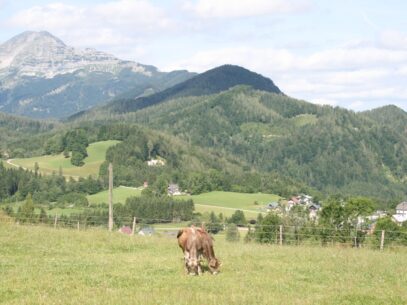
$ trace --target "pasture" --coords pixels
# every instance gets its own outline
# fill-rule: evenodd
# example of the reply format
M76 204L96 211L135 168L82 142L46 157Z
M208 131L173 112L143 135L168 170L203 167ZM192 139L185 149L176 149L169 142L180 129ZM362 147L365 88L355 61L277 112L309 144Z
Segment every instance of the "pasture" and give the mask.
M213 211L217 214L221 213L225 216L229 217L238 209L242 210L246 215L247 217L254 218L261 212L265 204L272 201L278 201L280 197L272 194L256 193L241 193L229 192L215 191L212 192L189 196L178 196L173 198L178 199L192 199L195 204L195 208L196 212L204 213ZM141 195L141 189L121 186L114 189L113 194L113 199L114 203L124 203L128 197ZM91 205L96 205L102 203L106 203L108 199L108 191L103 191L96 194L87 196L88 200ZM255 202L259 203L256 205L253 203Z
M281 198L277 195L260 193L242 193L230 192L215 191L191 196L194 201L196 210L199 212L204 212L213 211L216 213L222 213L226 216L229 216L239 209L243 211L249 217L256 217L261 212L264 205L272 201L277 201ZM254 203L257 202L257 205Z
M70 158L65 158L62 153L57 155L50 155L28 158L20 158L9 160L8 166L13 165L16 167L22 167L27 169L34 170L34 166L37 161L40 173L48 175L54 173L52 172L58 173L60 166L62 169L64 176L70 176L74 178L83 177L87 177L90 175L97 177L99 173L99 167L104 162L107 149L112 146L120 142L118 141L110 140L106 141L96 142L89 145L87 149L88 155L84 160L84 165L80 167L75 166L70 163Z
M127 236L102 230L81 231L9 224L0 223L0 303L13 305L30 304L111 304L176 305L189 304L300 304L304 305L375 304L407 304L407 296L405 292L407 284L407 254L405 250L398 252L332 248L275 246L226 242L222 237L215 237L215 251L223 263L220 275L213 276L207 273L199 277L185 275L182 266L182 255L175 238L164 235L151 237Z
M141 194L141 189L137 188L133 188L122 186L120 186L113 189L113 202L116 203L125 203L126 199L133 196L140 196ZM103 203L107 203L108 201L108 190L106 190L92 195L88 195L87 198L89 202L90 205L97 205Z

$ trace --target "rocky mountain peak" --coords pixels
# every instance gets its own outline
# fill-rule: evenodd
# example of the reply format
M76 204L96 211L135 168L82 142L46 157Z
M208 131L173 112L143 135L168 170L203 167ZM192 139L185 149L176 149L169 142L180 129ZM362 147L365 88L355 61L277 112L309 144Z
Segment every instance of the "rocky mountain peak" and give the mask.
M45 31L38 32L28 31L20 34L0 45L0 78L7 76L30 76L50 78L60 74L72 73L79 70L115 73L119 72L124 68L129 68L139 73L144 73L148 76L150 73L137 63L131 62L123 61L107 53L88 48L83 50L74 48L66 45L62 40Z

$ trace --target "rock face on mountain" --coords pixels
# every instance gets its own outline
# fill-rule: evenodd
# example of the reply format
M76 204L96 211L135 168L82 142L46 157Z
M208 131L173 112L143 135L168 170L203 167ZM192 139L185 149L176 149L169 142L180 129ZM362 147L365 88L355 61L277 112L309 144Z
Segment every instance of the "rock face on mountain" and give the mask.
M66 45L59 39L47 32L25 32L0 45L0 111L41 118L52 117L64 117L79 111L87 109L130 90L136 95L142 95L146 92L161 90L187 79L194 75L185 71L178 71L170 73L159 72L155 67L119 59L109 54L92 49L79 50Z

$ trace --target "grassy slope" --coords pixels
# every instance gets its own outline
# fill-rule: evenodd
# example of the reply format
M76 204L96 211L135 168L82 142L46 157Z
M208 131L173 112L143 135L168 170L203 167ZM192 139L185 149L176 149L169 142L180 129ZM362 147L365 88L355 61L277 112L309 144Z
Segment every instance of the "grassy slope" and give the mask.
M183 275L182 256L174 237L131 237L99 230L81 232L58 229L0 224L0 300L3 304L115 304L141 304L146 305L181 304L324 304L328 305L345 304L407 304L405 289L407 280L406 252L396 252L312 247L283 247L252 244L230 244L216 237L215 248L217 255L223 262L221 273L215 277L205 273L201 278Z
M62 154L20 159L13 159L12 163L28 169L34 170L34 165L37 161L41 173L46 174L52 174L53 171L58 172L61 165L64 175L77 177L97 176L99 172L99 168L105 159L106 152L109 147L120 142L118 141L111 140L109 141L103 141L90 144L87 149L88 153L88 157L84 159L85 165L81 167L77 167L71 164L69 158L65 158Z
M247 217L256 217L261 212L261 208L267 203L273 201L277 201L280 197L276 195L257 193L252 194L228 192L215 191L213 192L191 196L194 201L197 212L208 212L213 211L216 213L222 213L226 216L232 215L237 208L244 211ZM253 204L256 200L259 205Z
M140 196L141 194L141 190L139 189L125 187L123 186L119 186L121 187L114 188L113 191L113 202L116 203L125 203L126 199L129 197L134 196ZM107 203L108 201L108 191L106 190L107 191L103 191L96 194L87 196L88 201L92 205L96 205L102 203Z
M271 201L277 201L280 197L276 195L257 193L253 194L239 193L215 191L215 192L206 193L198 195L174 197L176 198L185 199L193 199L195 206L197 212L209 212L213 211L216 213L222 213L226 216L232 215L237 208L243 210L248 217L256 217L259 212L261 212L261 207L265 204ZM113 199L115 203L119 202L124 203L126 199L131 196L140 196L141 190L123 187L114 188ZM107 201L108 195L107 190L87 197L90 204L99 204ZM256 200L260 205L253 205Z

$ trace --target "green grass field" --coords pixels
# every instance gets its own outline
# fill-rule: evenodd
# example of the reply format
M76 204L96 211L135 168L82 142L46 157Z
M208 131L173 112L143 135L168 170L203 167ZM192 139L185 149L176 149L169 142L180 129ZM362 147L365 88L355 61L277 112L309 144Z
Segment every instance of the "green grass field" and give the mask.
M223 238L215 237L215 252L222 262L221 273L215 276L206 273L199 277L184 275L182 255L175 238L164 235L155 237L125 236L118 233L99 230L81 231L30 226L20 226L0 223L0 303L12 305L31 304L75 304L120 305L135 304L152 305L215 304L219 305L248 304L354 305L401 305L407 304L407 264L407 252L376 251L363 249L342 249L336 248L275 246L226 242Z
M141 189L132 188L121 186L120 187L114 188L113 191L113 202L116 203L125 203L126 199L129 197L136 196L140 196L141 194ZM90 204L93 205L97 205L101 203L107 203L108 201L108 191L106 190L93 195L88 195L87 198Z
M179 198L190 198L194 200L196 212L197 211L202 213L207 212L223 213L223 215L228 217L232 215L236 210L240 209L245 213L246 217L254 218L261 212L264 205L272 201L278 201L280 197L272 194L256 193L241 193L229 192L215 191L213 192L205 193L186 197L183 196ZM253 204L257 201L258 205Z
M276 201L281 197L271 194L255 193L253 194L215 191L198 195L174 197L177 199L191 199L195 202L195 211L202 213L214 211L216 214L223 213L223 215L228 217L234 213L238 209L243 210L247 216L252 218L257 216L261 212L261 208L267 203L271 201ZM124 203L127 198L133 196L140 196L141 190L122 186L114 189L113 200L116 203L120 202ZM87 196L89 203L95 205L102 203L106 203L108 199L108 191L104 191L93 195ZM253 204L257 201L258 205Z
M85 165L81 167L76 167L70 163L70 158L65 158L63 154L55 155L51 155L29 158L11 159L12 164L32 170L34 170L35 163L37 162L39 166L39 171L43 174L51 174L54 172L58 173L60 167L62 167L63 173L66 176L71 176L75 178L80 177L86 177L90 175L97 177L99 173L99 168L105 159L106 152L109 147L119 143L119 141L110 140L108 141L103 141L90 144L87 149L88 156L84 161Z

